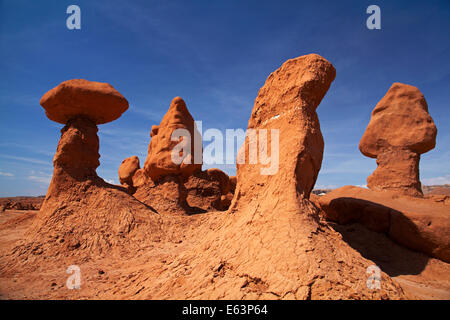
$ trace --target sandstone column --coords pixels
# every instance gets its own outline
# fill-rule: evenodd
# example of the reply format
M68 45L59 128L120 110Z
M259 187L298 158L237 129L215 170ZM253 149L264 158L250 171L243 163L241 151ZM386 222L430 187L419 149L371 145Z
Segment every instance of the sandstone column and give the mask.
M427 152L435 147L437 129L429 113L426 101L422 93L415 87L400 83L394 83L385 95L374 108L369 124L360 142L359 149L364 155L377 159L377 169L368 177L367 182L369 188L375 190L383 190L411 196L422 196L419 169L420 154Z

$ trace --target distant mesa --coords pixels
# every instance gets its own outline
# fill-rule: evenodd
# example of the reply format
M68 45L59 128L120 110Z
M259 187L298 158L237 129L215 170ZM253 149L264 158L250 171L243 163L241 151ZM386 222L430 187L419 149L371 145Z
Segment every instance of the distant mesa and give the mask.
M364 155L377 159L378 167L367 180L368 188L375 190L387 190L401 194L416 196L422 196L421 184L419 178L419 166L420 154L427 152L435 147L437 129L428 111L428 106L422 93L416 87L400 83L394 83L385 95L374 108L369 124L360 142L359 149Z

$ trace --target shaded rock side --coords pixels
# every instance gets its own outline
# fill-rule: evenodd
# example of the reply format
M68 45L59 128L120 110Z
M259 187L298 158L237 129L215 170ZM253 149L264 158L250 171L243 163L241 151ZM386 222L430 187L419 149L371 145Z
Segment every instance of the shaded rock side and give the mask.
M187 199L189 206L200 209L204 211L221 210L219 211L227 210L231 202L233 195L231 191L230 179L226 173L218 169L209 169L205 171L195 171L192 176L189 176L184 184L188 194Z
M399 244L410 249L421 252L446 262L450 262L450 237L448 231L450 227L449 219L450 209L449 204L439 203L430 199L413 198L405 196L400 197L390 193L375 191L352 186L346 186L335 190L319 198L318 202L328 220L341 224L358 223L373 231L383 233Z

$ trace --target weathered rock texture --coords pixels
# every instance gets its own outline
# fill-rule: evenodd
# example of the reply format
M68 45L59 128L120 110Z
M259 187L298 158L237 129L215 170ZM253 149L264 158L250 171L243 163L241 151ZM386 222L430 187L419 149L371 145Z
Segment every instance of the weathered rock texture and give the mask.
M133 196L140 201L151 207L160 214L190 214L191 212L190 208L187 202L187 191L184 185L184 181L182 175L165 175L159 178L157 182L148 177L143 169L139 169L133 177L133 184L136 189L136 191Z
M64 193L50 206L50 199L46 200L46 211L42 211L44 234L47 239L51 233L47 227L54 227L53 242L62 239L72 247L89 248L84 257L92 256L93 249L110 248L119 248L121 254L109 259L105 264L116 289L104 291L104 281L108 282L109 290L112 282L98 276L99 260L83 267L88 278L82 290L63 290L64 294L76 298L97 297L161 299L405 299L404 291L385 274L381 273L381 290L367 288L367 268L375 263L364 258L344 241L341 235L319 219L318 208L308 200L321 165L323 144L318 118L315 111L335 77L335 69L328 61L318 55L312 54L287 61L267 79L257 96L249 124L261 137L261 129L279 129L279 167L270 175L262 175L261 170L266 164L252 164L247 160L238 166L236 193L229 211L188 216L180 215L153 215L150 210L124 192L106 187L91 187L97 183L88 179L78 182L68 177L67 189L72 191ZM145 180L151 179L143 168L136 171L132 179L139 195L141 183L146 188L152 185ZM177 189L181 184L169 174L160 176L159 184L168 184L168 189ZM11 264L10 269L0 267L0 276L16 271L17 264ZM239 156L248 154L248 136ZM41 247L32 245L23 253L38 252ZM269 133L269 144L278 142L275 134ZM146 197L159 192L158 186L148 191ZM60 291L47 289L51 297L58 296ZM154 138L166 131L161 124ZM68 265L66 261L60 261L57 270ZM123 238L130 239L126 245L118 245ZM169 236L173 241L161 241ZM0 256L0 263L6 259Z
M227 210L231 202L230 200L233 196L231 193L231 188L228 175L219 169L213 168L215 169L209 169L205 171L197 171L187 178L185 185L187 192L187 203L192 207L207 211L216 210Z
M189 112L184 101L179 96L173 99L168 111L163 118L159 126L153 126L151 132L151 140L149 145L147 158L145 162L144 169L146 175L150 177L153 181L157 181L160 177L170 175L180 175L189 176L195 171L201 169L202 163L202 151L201 140L198 141L199 133L195 126L194 120L192 116ZM182 163L178 164L172 160L172 152L174 148L181 141L172 141L172 133L179 128L187 131L190 135L190 139L181 138L191 145L187 149L191 151L186 155L181 155L185 158ZM199 152L194 152L197 145Z
M102 124L116 120L128 109L128 103L126 99L108 83L95 82L82 79L75 79L62 82L61 84L47 92L41 99L40 103L45 110L46 114L49 119L62 124L67 124L68 121L75 117L83 116L89 119L96 124Z
M334 221L340 224L346 224L358 222L373 231L383 233L399 244L408 248L442 260L450 263L450 236L448 231L450 227L449 219L450 205L425 199L406 197L401 197L389 193L370 190L352 186L347 186L335 190L323 196L318 198L318 202L328 220Z
M139 200L155 209L158 213L183 214L191 214L214 210L227 210L231 202L232 194L228 175L218 169L210 169L206 171L201 171L202 163L202 144L200 134L196 129L194 120L187 108L185 102L179 97L175 97L172 102L168 111L158 126L153 125L150 133L151 139L148 150L148 154L143 170L137 170L132 179L133 188L138 188L134 195ZM186 143L188 151L182 163L178 164L173 161L172 156L173 150L181 141L172 141L172 133L178 129L183 129L187 131L189 137L183 138L182 143ZM197 153L194 148L198 148Z
M139 159L137 156L133 156L123 160L118 170L119 178L120 183L126 188L130 194L133 194L136 190L137 189L133 186L133 182L132 180L133 176L136 172L136 171L140 169L140 164Z
M143 169L137 170L132 179L133 186L137 191L133 194L138 200L154 208L158 213L181 214L189 214L194 212L187 202L187 191L184 185L185 181L196 171L200 171L202 164L202 148L200 134L196 128L194 120L182 98L176 97L172 101L168 111L163 118L160 125L153 125L150 134L151 140L148 149L148 154ZM175 147L181 144L186 146L187 154L179 154L182 159L182 163L176 163L173 158L172 154ZM172 135L175 130L185 130L179 134L183 136L177 140L172 140ZM195 148L199 148L196 154Z
M78 249L99 253L118 243L141 221L153 211L127 194L124 188L108 184L96 174L96 169L100 163L98 131L96 124L115 120L128 106L127 101L108 84L79 80L68 80L42 96L41 103L50 119L67 122L61 133L61 137L53 161L54 167L53 176L41 209L28 233L26 243L19 250L26 255L31 249L34 254L73 254Z
M22 197L18 197L0 198L0 212L3 208L3 210L39 210L41 206L44 199L44 197L43 196L35 197Z
M278 172L273 175L261 175L260 169L264 165L244 163L238 166L236 194L227 215L217 215L217 225L209 226L210 231L204 233L198 245L180 255L175 263L183 274L183 283L189 283L189 289L175 286L180 280L175 275L151 293L156 296L161 292L171 291L172 296L217 299L340 299L363 298L369 299L390 298L404 298L403 290L382 273L382 290L371 290L366 287L366 270L373 262L366 260L346 244L338 234L319 222L318 210L308 199L321 165L323 142L318 119L315 110L335 77L335 69L328 61L317 55L312 54L287 61L277 70L271 74L257 96L249 123L249 128L281 130L279 136L280 163ZM248 149L248 138L243 149Z
M428 112L428 107L423 94L415 87L395 82L373 110L370 122L360 142L359 149L364 155L377 159L378 166L372 175L368 177L367 184L370 189L377 190L387 190L398 193L414 196L423 196L419 176L419 166L420 154L427 152L435 147L437 130L431 117Z

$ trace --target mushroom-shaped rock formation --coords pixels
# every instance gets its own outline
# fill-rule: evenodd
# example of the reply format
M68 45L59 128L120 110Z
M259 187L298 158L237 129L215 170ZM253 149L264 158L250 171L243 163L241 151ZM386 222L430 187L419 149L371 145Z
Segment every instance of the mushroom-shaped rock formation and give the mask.
M126 192L120 192L123 198L108 202L115 193L109 188L93 188L90 184L73 181L73 185L67 184L71 196L57 199L61 204L50 214L45 213L43 218L54 230L44 230L51 241L59 243L61 237L72 248L97 248L99 243L114 245L126 236L133 240L122 246L118 259L104 259L109 268L130 271L130 264L140 263L133 277L122 277L119 281L125 289L111 294L105 290L112 282L117 283L117 277L104 284L105 278L91 277L89 293L111 298L128 296L145 299L392 299L406 298L402 288L382 272L380 289L368 288L368 267L374 264L349 246L336 231L319 219L318 210L308 199L321 165L323 142L316 110L335 76L335 69L328 61L314 54L286 61L278 70L271 74L259 92L249 123L249 128L254 129L259 137L264 135L263 129L269 129L270 158L275 161L279 149L278 170L260 172L268 164L264 161L255 164L247 158L238 166L236 193L229 211L210 214L189 216L149 215L148 209L139 210L149 218L157 216L160 223L154 228L134 212L137 205ZM141 191L139 185L151 185L152 179L141 168L133 175L133 185L137 187L136 195ZM26 258L31 259L46 247L29 245ZM182 185L171 181L175 176L161 176L158 183L176 187ZM252 144L250 130L241 154L246 154ZM80 232L98 229L103 232L90 233L80 237ZM161 125L155 138L165 131ZM155 240L150 242L147 238L153 235ZM67 258L61 262L67 267ZM98 285L100 290L90 290ZM102 262L98 259L95 266ZM164 238L172 240L163 242Z
M61 131L61 137L53 160L54 170L51 182L37 218L27 237L34 247L51 255L57 252L61 254L78 249L85 249L94 252L101 252L120 240L151 213L150 209L126 193L124 188L107 183L97 175L96 169L99 165L99 142L97 124L104 123L117 119L128 107L128 103L111 85L83 80L68 80L46 93L41 99L41 103L50 119L66 124ZM23 249L28 250L30 243Z
M396 299L405 297L402 289L385 274L381 272L381 290L372 290L367 287L367 268L374 263L366 259L344 242L338 233L319 221L318 210L308 199L320 168L324 146L316 109L335 77L335 69L328 61L316 54L312 54L289 60L269 76L257 96L248 127L256 130L258 137L265 133L262 129L279 130L279 142L275 133L267 143L274 146L271 150L279 150L279 170L266 175L261 174L261 168L266 167L265 163L252 163L247 156L237 169L237 187L231 206L225 215L218 214L215 223L208 225L208 232L204 232L197 246L185 251L174 263L180 270L189 269L183 280L192 288L206 288L202 290L193 289L187 293L185 288L177 287L180 278L171 269L166 272L171 275L160 288L151 291L152 295L169 296L164 292L170 292L170 297L182 297L216 299L374 299L386 298ZM248 153L251 141L248 135L239 155Z
M131 195L135 192L135 188L134 188L132 179L134 174L136 173L136 171L140 169L140 164L139 159L137 156L133 156L123 160L118 170L119 178L120 183L126 188Z
M359 149L364 155L377 159L378 167L367 180L368 188L375 190L386 190L397 193L413 196L422 196L421 184L419 178L419 166L420 154L427 152L435 147L437 130L433 121L428 112L428 107L424 96L416 87L399 83L394 83L385 95L374 108L369 124L360 142Z

